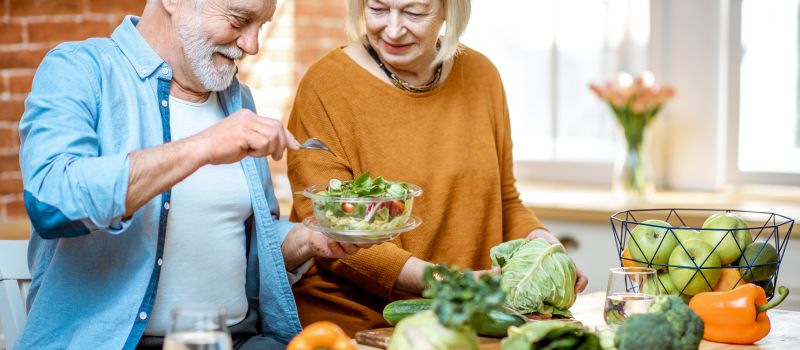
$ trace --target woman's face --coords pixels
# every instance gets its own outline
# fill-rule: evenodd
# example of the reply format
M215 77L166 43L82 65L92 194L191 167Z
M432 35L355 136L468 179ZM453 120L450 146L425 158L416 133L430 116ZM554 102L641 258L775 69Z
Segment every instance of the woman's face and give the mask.
M444 11L441 0L366 0L365 19L368 40L385 64L396 70L419 72L429 69L436 55L436 44L439 32L444 22Z

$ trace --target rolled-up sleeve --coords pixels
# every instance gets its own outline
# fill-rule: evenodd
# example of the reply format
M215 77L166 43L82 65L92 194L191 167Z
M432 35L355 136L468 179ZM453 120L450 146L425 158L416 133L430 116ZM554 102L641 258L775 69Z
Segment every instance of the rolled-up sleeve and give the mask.
M21 145L20 162L24 184L24 194L25 206L35 232L44 238L74 237L100 230L114 234L123 233L130 223L123 219L130 167L129 154L101 154L96 129L99 95L99 87L91 58L67 47L54 49L45 58L38 69L33 82L32 90L25 103L25 111L19 124Z

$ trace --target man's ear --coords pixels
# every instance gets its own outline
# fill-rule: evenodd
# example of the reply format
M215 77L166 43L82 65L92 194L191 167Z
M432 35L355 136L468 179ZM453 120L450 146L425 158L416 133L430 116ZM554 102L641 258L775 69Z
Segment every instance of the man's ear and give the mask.
M180 1L178 0L161 0L162 5L164 8L170 15L174 15L177 10Z

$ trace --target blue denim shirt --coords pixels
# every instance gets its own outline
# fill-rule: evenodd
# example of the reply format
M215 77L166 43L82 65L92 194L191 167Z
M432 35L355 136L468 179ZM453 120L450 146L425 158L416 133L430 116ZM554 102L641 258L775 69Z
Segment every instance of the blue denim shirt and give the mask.
M165 192L150 201L127 220L123 220L130 167L129 153L170 142L168 99L172 70L150 47L135 28L139 18L128 16L110 37L62 44L48 53L37 71L20 125L21 149L20 161L24 183L25 205L33 227L28 255L32 279L28 300L29 316L17 349L133 349L142 335L154 303L159 276L169 210L170 192ZM251 302L257 301L263 334L286 344L301 329L280 246L293 223L278 220L278 210L266 158L245 158L241 162L248 184L254 215L246 224L249 237L246 291ZM231 86L219 94L220 102L227 115L244 107L255 111L253 99L247 87L234 80Z

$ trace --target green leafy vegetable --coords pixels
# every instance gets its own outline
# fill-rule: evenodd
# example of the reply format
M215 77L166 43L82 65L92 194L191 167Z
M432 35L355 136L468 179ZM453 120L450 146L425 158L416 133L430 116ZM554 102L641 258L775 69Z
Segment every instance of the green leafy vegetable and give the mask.
M501 341L501 350L534 350L539 349L558 350L562 349L567 350L575 349L580 350L601 350L600 339L591 331L577 324L554 320L527 323L519 327L511 327L508 332L509 336Z
M431 349L435 350L458 349L478 349L478 344L475 330L480 315L501 308L505 295L500 286L500 276L485 274L476 279L470 269L463 273L456 269L441 265L426 267L422 281L429 286L423 293L424 297L433 298L432 309L402 319L397 325L388 345L389 350Z
M534 313L551 314L571 318L572 314L568 310L574 303L576 298L574 287L577 278L575 264L567 254L563 246L559 244L553 245L542 239L527 240L522 238L504 243L494 247L490 251L493 266L501 267L502 273L501 287L507 293L506 304L510 308L522 313Z
M424 297L433 299L432 308L442 324L452 328L463 326L468 326L474 329L479 315L500 307L503 303L505 294L500 287L500 276L489 274L482 274L477 280L473 275L472 271L468 270L464 273L460 272L457 268L449 268L443 264L426 267L423 278L423 283L429 286L423 293Z

